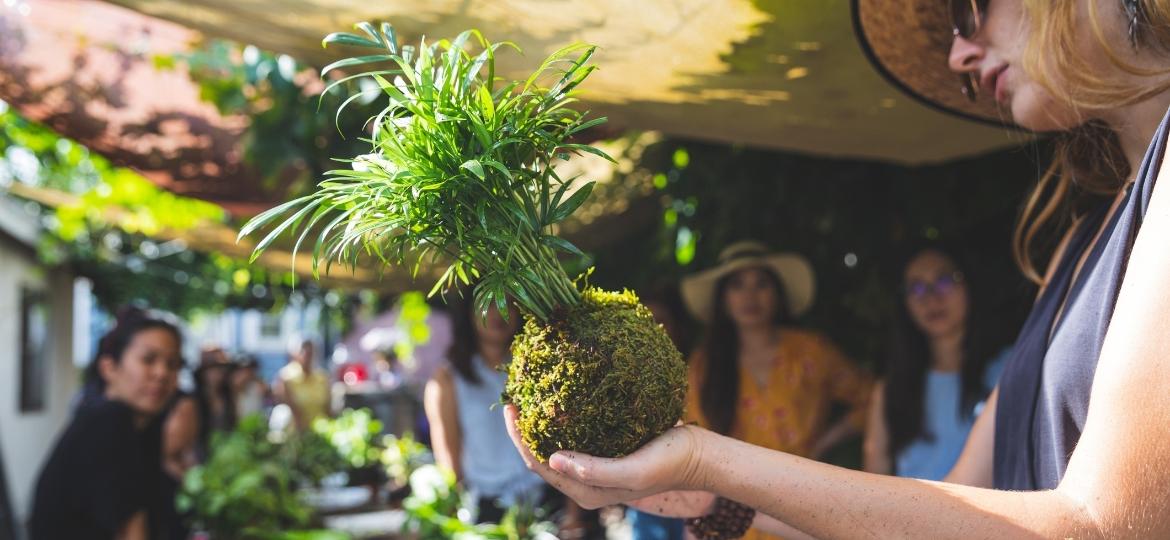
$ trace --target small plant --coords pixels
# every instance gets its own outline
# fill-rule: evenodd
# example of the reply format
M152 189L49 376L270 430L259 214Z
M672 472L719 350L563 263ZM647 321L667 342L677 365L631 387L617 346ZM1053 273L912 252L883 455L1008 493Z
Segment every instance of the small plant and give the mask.
M382 440L382 451L380 459L388 478L397 486L406 486L410 475L421 466L433 463L433 458L426 446L416 441L411 433L407 433L402 436L386 435Z
M369 409L361 409L346 409L334 419L320 418L313 422L312 431L330 443L352 469L361 469L378 462L381 454L381 448L376 444L384 426L379 420L375 419Z
M459 284L474 284L474 305L482 314L493 308L504 312L510 298L524 311L527 321L513 351L505 399L520 407L520 432L540 460L559 449L574 449L605 456L625 455L674 424L681 416L686 387L685 368L679 352L634 295L579 287L562 268L559 255L582 256L577 247L555 235L555 226L573 214L586 200L595 184L559 178L554 163L578 152L610 157L594 147L573 142L574 136L605 121L573 110L574 91L596 67L589 63L596 48L578 43L555 52L525 81L502 81L496 76L495 55L511 43L491 43L475 30L419 47L399 46L392 26L360 23L364 35L340 33L328 35L323 42L375 49L377 53L340 60L323 69L323 76L342 68L381 66L334 80L327 89L362 77L374 80L388 104L371 122L370 152L349 160L351 168L331 171L316 193L288 202L256 217L242 229L241 236L276 223L256 247L259 253L288 230L296 234L295 251L313 237L313 256L357 266L364 256L418 270L424 262L446 261L447 268L431 290L431 295Z
M471 524L467 519L468 513L459 511L464 507L465 494L459 492L453 473L434 465L423 465L413 472L410 477L411 495L403 502L407 517L403 531L420 540L523 540L547 538L551 540L554 527L550 522L538 520L539 514L534 508L519 506L511 508L498 523Z
M280 445L278 453L273 459L283 464L289 472L295 484L300 487L319 486L324 478L330 475L347 469L349 464L336 447L326 438L314 431L310 430L293 434Z
M204 465L192 469L186 474L177 503L180 510L191 514L196 528L206 531L214 538L259 540L283 538L339 538L314 531L297 530L308 526L312 512L295 493L294 474L289 468L283 453L285 446L268 440L266 427L258 416L244 418L236 432L213 437L212 453Z

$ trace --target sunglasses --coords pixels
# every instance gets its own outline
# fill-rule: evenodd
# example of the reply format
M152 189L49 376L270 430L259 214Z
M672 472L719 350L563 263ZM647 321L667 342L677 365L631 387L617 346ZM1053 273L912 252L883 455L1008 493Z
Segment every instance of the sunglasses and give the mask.
M950 274L940 276L932 282L922 281L915 281L910 283L905 286L904 293L908 299L916 300L920 300L930 295L944 296L954 291L958 286L964 282L964 277L962 273L957 271Z
M950 0L950 12L953 32L954 36L969 40L979 31L982 26L989 0ZM977 100L979 87L977 77L972 73L965 73L959 76L962 84L961 91L972 103Z

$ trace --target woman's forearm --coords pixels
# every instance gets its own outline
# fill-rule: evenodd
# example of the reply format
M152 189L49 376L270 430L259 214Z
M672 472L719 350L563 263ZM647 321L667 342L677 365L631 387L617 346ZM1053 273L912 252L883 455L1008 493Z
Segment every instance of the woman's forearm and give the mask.
M694 470L697 487L743 503L818 538L1012 538L1029 537L1060 538L1091 538L1100 536L1084 506L1057 491L1035 492L1007 492L918 480L890 477L843 469L786 454L767 450L704 431Z
M680 518L700 517L712 513L716 497L713 493L698 491L671 491L632 501L626 505L642 511L661 516ZM814 538L793 527L763 513L757 512L751 527L770 535L783 537L787 540L797 540L812 539Z

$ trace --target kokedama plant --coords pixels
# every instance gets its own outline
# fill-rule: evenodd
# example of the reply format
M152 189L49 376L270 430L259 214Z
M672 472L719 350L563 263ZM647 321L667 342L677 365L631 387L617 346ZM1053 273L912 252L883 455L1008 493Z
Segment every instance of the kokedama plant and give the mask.
M577 43L553 53L526 81L503 81L496 76L495 55L511 43L491 43L473 29L449 41L400 47L392 26L359 23L364 35L334 33L322 43L377 49L379 53L343 59L322 69L322 76L343 68L382 66L335 79L326 89L361 78L374 80L388 103L371 121L370 153L346 160L352 168L331 171L316 193L284 204L255 217L240 233L245 236L284 217L256 246L259 253L286 231L295 232L295 251L314 236L313 259L338 260L355 267L363 255L375 257L384 264L410 265L415 273L426 261L450 263L430 293L474 282L474 306L482 314L515 301L527 320L514 344L504 399L518 406L521 436L542 461L560 448L605 456L626 455L673 425L681 417L687 381L680 353L632 292L605 292L571 279L560 265L559 254L582 255L575 246L554 234L554 226L569 217L591 195L593 181L573 190L574 179L561 179L552 165L576 153L589 153L613 160L599 149L572 141L573 136L604 122L604 118L590 119L572 108L574 89L597 67L589 63L596 47Z

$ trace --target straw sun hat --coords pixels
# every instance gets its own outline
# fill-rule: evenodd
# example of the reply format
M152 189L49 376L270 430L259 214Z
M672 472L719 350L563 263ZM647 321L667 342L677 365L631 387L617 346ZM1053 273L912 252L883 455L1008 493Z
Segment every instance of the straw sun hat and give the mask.
M992 92L985 89L979 92L977 101L971 102L961 91L962 85L960 76L949 69L948 58L954 36L950 13L950 3L946 0L851 0L854 28L862 49L878 71L894 85L912 97L933 108L979 122L1001 126L1013 126L1009 111L998 109Z
M782 283L790 314L795 317L804 313L812 306L815 295L815 280L812 266L805 257L792 253L772 253L761 243L750 241L740 241L729 246L720 253L717 267L684 278L681 286L683 299L689 312L697 319L704 322L710 322L714 311L716 286L721 278L747 268L764 268L773 272Z

